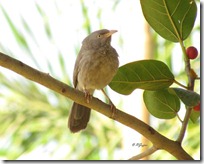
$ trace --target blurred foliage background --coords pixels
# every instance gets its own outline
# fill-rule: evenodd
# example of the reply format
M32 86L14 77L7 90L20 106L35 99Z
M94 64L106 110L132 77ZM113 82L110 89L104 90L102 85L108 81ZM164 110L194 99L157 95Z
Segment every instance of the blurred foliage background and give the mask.
M100 160L125 159L123 155L123 140L128 140L124 136L121 125L95 112L92 112L91 120L86 130L80 133L74 135L69 132L66 124L69 110L73 102L58 94L3 68L0 68L0 155L0 159L10 160L21 159L53 159L57 160L72 159ZM128 2L120 0L112 1L105 0L100 3L95 0L88 1L82 0L70 1L61 1L53 0L44 2L20 0L16 2L10 1L0 1L0 22L4 25L0 27L0 51L1 51L25 63L44 72L48 72L54 77L72 86L72 72L74 65L75 58L81 46L81 42L86 35L97 29L110 27L123 30L124 28L125 33L118 36L116 40L118 47L116 48L119 54L125 53L131 41L125 45L125 36L132 35L131 30L138 26L137 12L132 4L139 5L139 1L136 3L132 1ZM151 30L150 34L152 38L153 52L153 58L164 61L174 73L177 80L185 84L187 79L184 70L184 65L182 61L182 53L178 45L165 40ZM200 120L195 123L189 122L188 130L183 144L186 151L196 159L200 159ZM159 120L150 116L150 124L161 133L174 140L178 135L180 122L176 118L171 120ZM200 41L200 23L198 18L198 19L191 35L185 42L186 46L193 45L199 49ZM159 151L149 157L149 159L173 159L175 158L163 151ZM200 59L192 60L192 66L200 77ZM195 91L200 93L200 83L197 81ZM126 63L123 59L128 57L127 54L124 58L121 54L120 59L121 64ZM123 100L119 98L118 104L120 109ZM121 11L124 12L123 16L117 16ZM109 13L115 15L115 21ZM182 115L185 109L183 108L180 113ZM117 20L121 23L118 28ZM134 24L131 28L131 23Z

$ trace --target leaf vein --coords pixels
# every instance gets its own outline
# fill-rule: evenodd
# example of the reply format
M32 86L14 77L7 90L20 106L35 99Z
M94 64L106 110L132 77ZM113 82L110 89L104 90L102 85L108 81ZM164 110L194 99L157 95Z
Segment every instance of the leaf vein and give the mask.
M153 77L152 73L148 70L149 69L144 66L146 65L142 65L142 66L146 71L152 78L152 79L156 80L154 76Z
M129 68L127 69L132 72L134 72L132 73L138 77L141 82L142 80L138 74L133 70Z
M158 6L165 7L165 6L161 4L154 0L152 0L153 2L154 3L158 5Z
M170 78L164 74L157 66L158 65L154 65L157 63L154 64L153 62L153 68L154 66L156 70L157 69L158 72L164 77L168 79Z
M175 23L172 18L169 12L169 9L168 8L165 0L163 0L164 5L167 12L168 17L174 30L176 34L176 38L179 40L181 40L181 36L179 34L177 27L176 28Z
M167 102L169 101L167 101L165 96L166 103L160 100L159 98L155 97L155 99L165 106L169 108L173 113L176 113L173 107L171 107ZM170 113L172 112L167 112Z
M172 18L174 14L177 10L181 2L181 0L180 0L174 10L171 15Z
M189 11L192 6L191 4L190 6L184 15L181 21L180 32L181 34L181 38L183 38L182 34L183 32L183 23L185 19L185 18Z
M169 29L168 27L167 27L156 19L152 16L149 16L151 19L155 21L155 23L159 24L159 25L163 26L163 28L167 30L168 32L169 30L169 34L170 33L177 39L178 39L176 35L170 30Z

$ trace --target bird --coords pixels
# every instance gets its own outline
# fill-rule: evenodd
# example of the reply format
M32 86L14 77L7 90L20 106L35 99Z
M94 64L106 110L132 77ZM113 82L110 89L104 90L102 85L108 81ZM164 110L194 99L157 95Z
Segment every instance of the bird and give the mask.
M102 29L93 32L86 37L82 42L82 45L75 62L74 70L73 75L73 82L74 86L77 90L84 91L85 95L86 102L89 103L93 94L95 90L102 90L106 97L108 97L102 88L106 87L110 83L114 76L117 72L119 64L118 55L117 51L111 46L111 38L112 34L116 33L118 30L112 30ZM68 127L72 133L75 133L86 128L90 118L91 109L82 105L78 104L74 102L72 106L68 121ZM109 98L110 103L112 103L110 100Z

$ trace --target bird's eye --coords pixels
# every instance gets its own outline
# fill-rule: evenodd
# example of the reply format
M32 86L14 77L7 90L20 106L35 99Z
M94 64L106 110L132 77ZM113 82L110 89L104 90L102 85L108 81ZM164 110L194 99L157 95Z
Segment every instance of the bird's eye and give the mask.
M100 34L96 36L98 37L96 38L101 38L102 35Z

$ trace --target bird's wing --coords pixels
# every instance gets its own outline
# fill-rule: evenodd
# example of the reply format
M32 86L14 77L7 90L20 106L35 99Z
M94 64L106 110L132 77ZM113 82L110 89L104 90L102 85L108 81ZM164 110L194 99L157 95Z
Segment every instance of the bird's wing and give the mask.
M80 61L82 57L82 55L81 51L80 51L77 57L74 68L73 77L73 83L75 88L76 88L78 83L78 79L79 65Z
M84 51L83 48L80 49L82 50L80 50L75 63L73 77L73 83L75 88L77 88L78 80L78 74L80 70L80 64L81 60L86 53L85 49Z
M75 64L73 76L73 83L75 88L77 87L78 81L78 74L81 69L82 69L83 63L80 62L82 62L86 59L90 59L93 55L94 53L95 55L95 50L85 50L81 49L77 57Z

